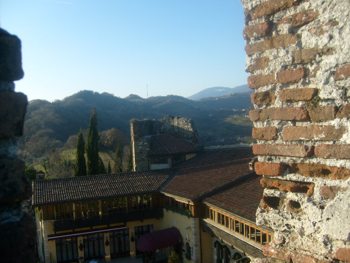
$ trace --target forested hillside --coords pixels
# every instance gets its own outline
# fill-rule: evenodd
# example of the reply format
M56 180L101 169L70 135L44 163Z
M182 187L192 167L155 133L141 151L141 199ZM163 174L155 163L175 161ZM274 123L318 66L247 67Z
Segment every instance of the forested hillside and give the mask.
M100 94L90 91L82 91L60 101L50 102L39 100L31 101L28 106L24 130L24 135L20 142L20 153L28 164L46 163L54 155L63 158L62 162L71 165L70 161L74 156L74 150L77 140L77 133L81 130L85 132L87 128L91 110L95 107L98 118L98 128L100 132L100 147L106 153L112 154L117 144L125 145L129 144L129 121L133 118L141 119L146 118L160 118L166 115L182 116L192 118L199 132L201 143L205 145L230 144L249 141L250 135L250 123L246 117L247 110L250 106L249 92L216 98L211 98L195 101L178 96L153 97L144 99L135 95L131 95L124 99L105 93Z

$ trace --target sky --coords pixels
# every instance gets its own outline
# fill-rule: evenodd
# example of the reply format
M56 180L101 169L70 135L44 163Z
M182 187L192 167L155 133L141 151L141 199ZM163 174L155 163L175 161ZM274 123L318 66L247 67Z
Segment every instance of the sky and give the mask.
M244 41L242 35L244 20L242 5L239 0L0 0L0 26L11 33L20 37L22 41L22 59L25 76L22 80L16 82L16 91L27 93L28 100L41 99L52 101L69 96L81 90L93 90L97 92L106 92L122 98L134 93L142 97L176 95L187 97L205 88L217 86L234 87L246 83Z

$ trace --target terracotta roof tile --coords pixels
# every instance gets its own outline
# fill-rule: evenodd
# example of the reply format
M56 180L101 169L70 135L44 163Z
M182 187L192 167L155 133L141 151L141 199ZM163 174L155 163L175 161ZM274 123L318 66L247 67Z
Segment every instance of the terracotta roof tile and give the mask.
M33 205L39 205L72 201L98 199L114 197L122 195L126 195L144 193L149 193L158 191L168 178L167 172L143 172L141 173L133 173L114 175L98 175L49 180L38 180L33 182Z
M228 184L232 183L241 177L251 173L249 169L249 165L250 157L245 159L235 160L228 162L219 163L214 165L205 165L200 167L179 169L175 176L170 181L162 190L165 193L177 195L194 201L223 187Z
M252 175L247 176L239 183L226 190L216 194L204 199L205 202L209 203L245 218L246 218L254 222L256 218L255 214L259 204L261 197L262 199L263 190L259 182L260 177L255 174L250 174Z

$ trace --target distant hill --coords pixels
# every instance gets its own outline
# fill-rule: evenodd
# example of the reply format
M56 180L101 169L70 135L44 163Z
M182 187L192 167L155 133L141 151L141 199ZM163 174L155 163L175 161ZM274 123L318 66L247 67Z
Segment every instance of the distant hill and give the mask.
M129 122L131 118L142 119L146 118L157 119L166 115L181 116L192 118L198 130L201 143L205 145L230 144L250 141L251 125L247 117L247 111L250 107L250 92L215 98L207 98L199 101L195 101L178 96L161 96L144 99L135 95L131 95L123 99L107 93L98 93L91 91L81 91L62 100L58 100L51 103L43 100L34 100L29 103L24 126L24 134L19 143L20 153L27 163L44 163L51 158L55 160L60 157L56 155L63 151L72 156L70 149L74 149L76 144L76 135L81 130L85 133L88 127L90 113L93 108L96 108L101 141L101 148L113 155L116 140L125 145L130 141L129 131Z
M192 100L199 100L207 98L216 97L220 97L235 94L241 93L245 93L250 91L247 85L241 85L233 88L225 87L213 87L207 88L196 93L189 97L188 98Z

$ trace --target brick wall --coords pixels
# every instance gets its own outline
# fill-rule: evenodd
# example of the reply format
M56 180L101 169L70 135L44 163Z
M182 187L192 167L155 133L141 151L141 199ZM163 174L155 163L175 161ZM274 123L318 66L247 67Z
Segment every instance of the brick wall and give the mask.
M248 84L254 91L251 98L253 107L249 115L254 124L252 134L256 142L252 147L258 161L254 165L256 173L261 176L261 184L264 189L264 196L257 211L257 223L267 225L273 229L275 234L272 244L263 251L270 259L274 258L290 262L331 262L335 260L350 262L350 111L350 0L242 0L246 18L244 33L246 41Z

